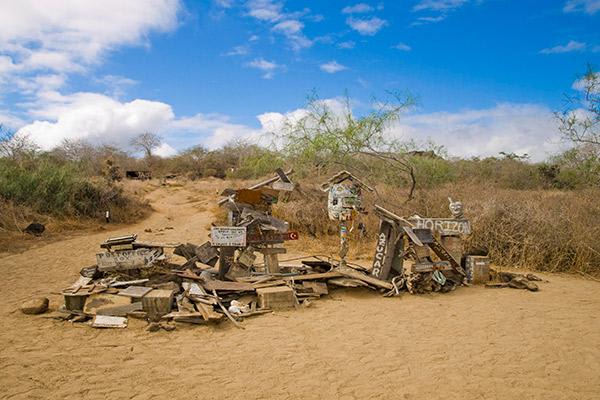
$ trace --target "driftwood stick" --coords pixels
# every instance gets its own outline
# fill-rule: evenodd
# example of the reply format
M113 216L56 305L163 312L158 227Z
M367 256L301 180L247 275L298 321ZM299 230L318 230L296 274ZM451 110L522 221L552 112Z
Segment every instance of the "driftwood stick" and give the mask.
M213 288L212 292L218 304L224 313L233 323L237 328L244 330L245 328L236 321L224 306L220 300L215 290Z

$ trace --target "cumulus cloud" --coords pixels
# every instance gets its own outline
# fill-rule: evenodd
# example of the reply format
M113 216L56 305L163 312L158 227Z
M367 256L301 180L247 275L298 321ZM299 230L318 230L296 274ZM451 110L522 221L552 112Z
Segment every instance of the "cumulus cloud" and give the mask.
M272 79L275 72L280 66L274 62L265 60L264 58L258 58L253 60L246 64L248 67L260 70L264 72L263 77L265 79Z
M431 140L446 147L450 156L475 157L497 156L501 151L521 154L528 153L533 161L540 161L559 150L557 124L550 110L544 106L533 104L523 104L503 103L490 108L465 110L454 112L409 113L402 116L399 122L388 128L386 135L404 140L414 140L419 143ZM301 108L286 113L270 112L257 116L265 132L279 132L287 122L295 123L307 115L307 109ZM343 100L334 98L321 101L329 108L333 115L343 116L346 110Z
M283 16L283 7L282 3L271 1L273 0L250 0L247 4L248 11L248 15L260 20L274 22L280 20Z
M54 148L64 139L84 139L92 143L105 143L126 147L132 138L144 132L157 132L175 117L170 105L160 102L136 99L130 102L120 102L102 94L82 92L69 95L62 95L56 92L45 93L43 100L39 101L38 108L31 111L34 121L20 128L17 134L26 134L43 149L48 150Z
M385 20L375 17L360 19L352 17L346 18L346 23L354 30L358 32L359 34L367 36L373 36L389 23Z
M567 44L563 45L558 45L553 47L540 50L540 54L558 54L585 50L588 44L580 42L571 40Z
M155 154L165 157L175 154L177 150L197 144L201 144L209 148L217 148L232 140L240 138L261 144L263 128L255 128L231 122L228 117L216 114L199 114L189 117L176 117L170 105L161 102L137 99L129 102L122 102L101 94L83 92L65 96L55 92L44 94L45 100L36 105L32 103L34 121L27 124L22 120L0 110L0 123L16 128L20 127L17 131L17 135L27 135L44 150L49 150L57 146L65 139L77 140L81 139L93 144L110 144L126 149L133 138L142 133L149 132L157 133L164 138L164 142L154 149Z
M367 13L373 11L373 7L365 3L358 3L357 5L344 7L341 12L345 14L362 13Z
M563 11L569 13L574 12L578 12L585 13L590 15L594 14L600 10L600 0L568 0L564 6Z
M325 72L330 73L334 73L342 71L347 69L347 67L338 63L338 62L334 60L320 65L320 69Z
M16 2L0 2L0 73L10 72L26 79L30 74L42 71L52 71L61 73L82 72L90 65L99 62L106 53L120 46L145 43L147 35L154 31L162 32L172 30L176 25L180 4L178 0L107 0L100 2L83 2L75 0L68 0L50 3L40 0L21 0Z
M424 141L429 139L446 147L450 155L463 157L488 156L495 156L501 151L521 154L528 153L534 161L542 160L559 149L557 140L558 134L557 122L553 117L551 110L544 106L532 104L520 104L504 103L485 109L474 109L455 112L440 112L420 114L411 114L404 116L399 124L391 129L391 133L399 137Z
M196 144L201 144L210 149L214 149L222 146L236 139L243 139L250 142L258 144L267 144L262 142L264 131L260 128L253 128L246 125L235 123L230 121L229 117L218 114L204 114L200 113L193 116L176 119L171 122L168 126L169 131L174 132L172 139L173 143L178 143L181 147L185 147Z
M304 35L302 31L304 27L303 23L297 20L293 19L289 19L280 22L273 26L272 31L279 33L283 35L288 39L291 46L293 50L302 50L300 49L311 47L314 42Z

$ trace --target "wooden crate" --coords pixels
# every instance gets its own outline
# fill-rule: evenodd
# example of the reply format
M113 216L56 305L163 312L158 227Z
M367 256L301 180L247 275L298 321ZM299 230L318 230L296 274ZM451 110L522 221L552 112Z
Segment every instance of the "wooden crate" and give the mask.
M256 290L258 297L258 304L261 309L284 309L294 307L296 304L296 300L294 290L287 286L278 286L274 287L261 288Z
M143 310L147 312L148 316L152 320L158 319L164 315L170 313L173 301L173 290L166 290L154 289L143 297L142 296L142 300Z

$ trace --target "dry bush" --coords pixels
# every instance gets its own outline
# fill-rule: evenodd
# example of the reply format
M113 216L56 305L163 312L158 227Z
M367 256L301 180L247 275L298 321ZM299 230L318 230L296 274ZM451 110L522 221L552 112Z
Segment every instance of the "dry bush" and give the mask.
M473 254L489 254L495 265L529 268L543 271L564 272L579 271L596 275L600 274L600 244L597 240L600 236L600 189L592 189L580 191L492 189L481 184L449 184L435 188L417 191L413 200L405 202L401 191L389 186L378 186L378 194L365 194L365 205L369 211L375 202L405 217L416 214L432 217L449 217L447 197L462 201L465 206L465 214L471 221L473 231L466 241L467 250ZM292 196L288 202L275 205L274 214L289 221L291 228L317 238L337 235L337 223L328 220L326 208L326 195L313 184L302 184L299 191ZM363 247L365 241L373 243L378 230L378 218L372 213L361 217L367 227L367 236L357 245ZM355 236L353 240L361 240Z

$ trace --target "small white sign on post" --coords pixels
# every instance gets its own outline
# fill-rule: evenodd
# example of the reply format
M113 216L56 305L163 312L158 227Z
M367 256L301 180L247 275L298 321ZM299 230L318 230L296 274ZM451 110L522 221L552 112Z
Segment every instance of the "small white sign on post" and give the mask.
M246 227L233 227L227 226L225 227L211 227L211 245L215 247L246 247Z

